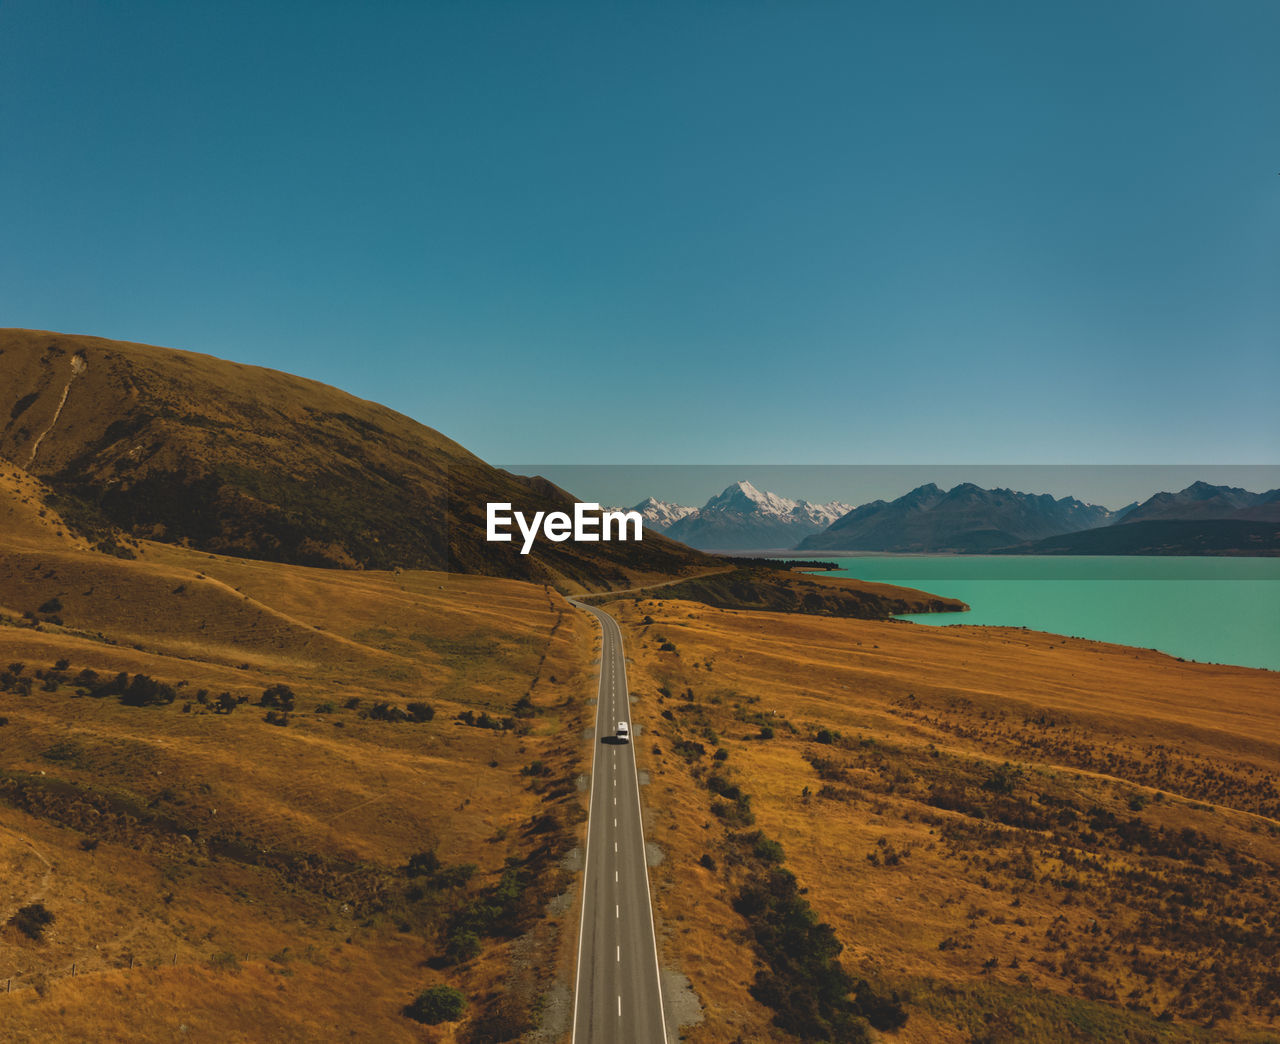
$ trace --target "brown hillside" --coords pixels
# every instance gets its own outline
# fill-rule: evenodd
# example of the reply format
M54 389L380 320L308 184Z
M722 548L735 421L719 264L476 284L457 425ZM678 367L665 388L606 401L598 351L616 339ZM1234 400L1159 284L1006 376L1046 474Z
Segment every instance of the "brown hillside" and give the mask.
M489 500L508 501L525 511L566 509L570 495L541 480L530 481L490 467L444 435L384 407L303 378L185 351L42 331L2 330L0 339L0 455L42 479L78 508L67 521L87 531L108 521L135 536L241 556L306 565L372 568L430 568L550 582L565 590L599 589L688 574L709 567L707 557L650 532L641 545L600 543L585 551L576 545L541 543L531 556L484 541L483 506Z
M528 1027L546 996L569 983L574 931L567 900L549 914L546 905L573 882L559 863L577 840L583 805L574 782L580 770L595 630L551 588L503 579L428 572L338 571L241 560L147 542L130 561L73 549L54 533L24 548L0 541L0 973L14 987L0 999L6 1041L175 1039L315 1041L340 1024L344 1039L411 1041L425 1038L400 1011L422 988L447 982L468 998L468 1019L431 1039L452 1040L491 1019ZM168 685L169 697L134 706L108 685L122 672ZM23 935L13 917L35 903L55 916L39 941ZM457 910L500 909L454 952ZM260 703L269 688L284 683L292 693L292 710ZM439 867L408 872L414 853L434 853Z
M817 919L833 926L846 970L885 1002L897 994L908 1021L879 1039L907 1042L1269 1040L1280 1006L1274 912L1280 902L1280 676L1273 672L1180 662L1164 654L1014 629L946 627L717 610L693 602L651 598L613 602L627 642L636 721L647 722L636 751L649 776L646 823L667 857L652 873L665 959L690 977L707 1018L685 1038L696 1042L788 1040L752 988L771 964L752 940L772 923L739 905L747 890L771 878L779 853ZM781 996L804 1008L814 980L783 975Z
M50 502L50 490L35 477L0 458L0 545L36 549L89 550L88 542L72 533L68 526Z

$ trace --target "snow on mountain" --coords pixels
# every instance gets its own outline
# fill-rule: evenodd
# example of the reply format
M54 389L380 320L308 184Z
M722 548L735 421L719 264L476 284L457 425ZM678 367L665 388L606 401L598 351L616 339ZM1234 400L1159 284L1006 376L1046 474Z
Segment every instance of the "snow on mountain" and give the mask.
M690 510L670 524L666 534L695 548L721 550L767 550L793 547L803 537L822 530L850 510L850 506L837 502L819 504L783 497L771 492L759 490L747 481L738 481L710 500L699 509Z
M761 492L748 481L739 481L708 501L698 512L700 518L716 514L756 515L767 518L774 518L800 524L810 523L823 528L850 510L852 506L833 501L826 504L814 504L807 501L787 498L767 491Z
M640 512L645 521L645 525L657 531L665 533L675 522L697 512L697 507L674 504L662 501L651 496L629 509Z

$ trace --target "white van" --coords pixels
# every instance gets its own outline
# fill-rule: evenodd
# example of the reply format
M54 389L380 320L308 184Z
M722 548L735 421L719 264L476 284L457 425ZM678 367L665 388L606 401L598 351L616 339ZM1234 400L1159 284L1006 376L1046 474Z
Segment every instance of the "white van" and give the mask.
M629 738L629 728L628 723L624 721L621 721L617 723L616 737L619 741L628 742Z

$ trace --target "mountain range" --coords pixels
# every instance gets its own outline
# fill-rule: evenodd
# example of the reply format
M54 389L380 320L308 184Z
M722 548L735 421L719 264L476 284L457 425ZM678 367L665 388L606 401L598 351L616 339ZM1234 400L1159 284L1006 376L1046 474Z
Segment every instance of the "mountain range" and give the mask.
M1025 543L1060 534L1092 529L1112 523L1116 515L1101 506L1085 504L1071 496L1057 499L1047 494L1032 495L1007 489L986 490L967 482L944 491L932 483L918 487L890 503L880 499L852 510L823 531L802 541L797 550L864 550L906 552L981 552Z
M1280 522L1280 488L1261 493L1253 493L1237 487L1217 486L1198 481L1176 493L1160 492L1124 514L1120 521L1127 524L1157 520L1240 520L1262 522Z
M727 551L794 549L799 552L862 551L901 553L1162 554L1280 554L1280 489L1261 493L1199 481L1178 492L1162 492L1114 511L1068 497L984 488L965 482L945 491L931 482L890 501L878 500L853 508L839 502L819 504L779 497L742 481L732 485L699 508L670 503L650 497L635 506L651 528L696 548Z

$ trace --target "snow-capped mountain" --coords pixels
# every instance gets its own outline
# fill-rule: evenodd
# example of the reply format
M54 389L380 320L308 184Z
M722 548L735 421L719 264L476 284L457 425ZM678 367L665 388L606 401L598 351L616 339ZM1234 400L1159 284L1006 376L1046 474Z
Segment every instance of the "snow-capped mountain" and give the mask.
M708 550L761 550L789 548L808 535L821 531L852 508L848 505L837 502L818 504L788 498L757 489L749 482L739 480L699 508L674 507L682 514L667 525L665 534L692 547ZM635 508L644 512L652 498ZM668 510L674 506L653 502Z
M696 507L667 503L651 496L629 509L640 512L644 519L646 526L659 532L666 533L670 526L689 515L698 512Z

